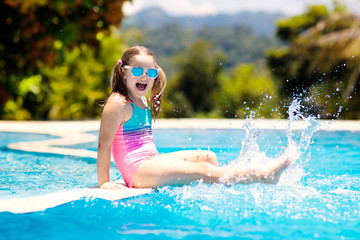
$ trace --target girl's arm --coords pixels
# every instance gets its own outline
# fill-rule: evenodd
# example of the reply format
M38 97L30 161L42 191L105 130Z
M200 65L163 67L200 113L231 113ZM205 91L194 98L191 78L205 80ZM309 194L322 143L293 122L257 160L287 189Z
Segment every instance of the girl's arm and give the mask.
M122 98L116 97L114 96L109 99L104 108L101 121L100 128L98 145L97 156L97 174L99 186L100 188L113 189L118 189L124 186L114 182L110 182L109 172L111 156L111 147L117 131L120 124L122 124L124 119L127 114L127 108L126 104Z

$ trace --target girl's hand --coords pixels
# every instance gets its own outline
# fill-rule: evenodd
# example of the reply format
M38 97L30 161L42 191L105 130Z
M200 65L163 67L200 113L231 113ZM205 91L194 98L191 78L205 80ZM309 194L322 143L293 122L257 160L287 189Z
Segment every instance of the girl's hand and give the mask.
M102 189L108 189L115 190L128 188L122 184L114 182L106 182L104 183L99 187Z

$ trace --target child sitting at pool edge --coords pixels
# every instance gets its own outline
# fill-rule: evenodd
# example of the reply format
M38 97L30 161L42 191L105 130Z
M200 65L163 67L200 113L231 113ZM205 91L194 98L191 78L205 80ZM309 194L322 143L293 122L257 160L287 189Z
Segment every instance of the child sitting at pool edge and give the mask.
M208 183L216 183L233 184L259 182L270 183L276 183L281 173L290 163L289 158L283 158L270 165L259 168L243 167L218 166L217 157L212 151L198 150L187 150L163 154L159 154L154 144L151 127L153 117L158 118L161 111L162 96L166 83L166 76L163 70L157 65L153 52L142 46L135 46L126 50L121 58L115 65L111 79L112 93L105 102L101 121L97 154L97 167L98 183L101 189L117 189L125 187L115 182L109 182L109 171L111 154L127 186L135 188L154 188L166 185L183 185L200 179ZM151 89L149 105L145 95Z

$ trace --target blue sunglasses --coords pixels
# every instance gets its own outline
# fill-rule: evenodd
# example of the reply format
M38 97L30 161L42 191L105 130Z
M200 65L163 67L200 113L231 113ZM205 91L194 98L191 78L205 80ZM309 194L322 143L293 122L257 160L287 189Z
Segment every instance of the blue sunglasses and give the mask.
M145 70L144 68L140 67L128 66L124 66L124 69L131 69L131 73L134 77L138 77L142 76ZM158 75L159 70L155 68L151 68L147 69L146 73L149 78L156 78Z

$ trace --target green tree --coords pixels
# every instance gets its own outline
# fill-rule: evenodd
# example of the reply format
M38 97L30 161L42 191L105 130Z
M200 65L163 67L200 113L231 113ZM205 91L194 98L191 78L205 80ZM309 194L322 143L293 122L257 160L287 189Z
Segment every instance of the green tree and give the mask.
M280 116L277 109L278 103L278 95L276 85L273 79L271 78L269 73L259 71L260 67L253 64L240 64L231 71L230 75L222 74L221 78L221 88L216 95L217 110L220 114L222 116L230 118L239 117L245 117L249 115L251 111L255 112L257 117L275 118Z
M191 112L200 113L208 113L213 110L215 105L213 96L220 86L218 78L222 68L225 59L223 53L214 53L212 50L212 44L203 40L199 40L190 47L188 51L178 55L175 60L178 67L178 72L171 81L168 87L166 98L169 103L164 109L166 112L167 116L181 117L190 116ZM189 110L183 109L184 104L188 106Z
M70 0L66 1L60 0L49 1L41 0L31 0L27 1L15 0L0 0L0 22L3 33L0 37L0 117L19 119L40 118L47 118L42 109L42 103L51 93L45 92L51 90L51 83L47 83L48 77L40 75L44 72L41 68L54 68L57 64L61 65L68 60L66 56L73 49L79 49L83 46L96 49L100 47L99 40L108 34L111 26L119 26L123 17L122 6L126 0L81 1ZM16 117L10 112L20 112ZM69 82L74 79L69 76Z
M54 67L44 66L40 68L40 74L28 78L21 81L19 91L19 95L15 101L10 100L5 104L4 117L8 119L30 119L30 113L25 110L19 107L24 105L18 103L23 101L24 96L32 96L38 99L30 101L34 104L31 114L33 118L56 119L77 119L98 117L101 110L100 105L107 96L110 91L109 86L109 81L113 66L128 46L122 44L123 39L113 35L109 35L100 40L100 49L89 48L86 44L66 50L63 55L63 61Z
M307 103L311 107L309 111L320 115L323 118L335 118L342 107L348 110L341 116L352 118L360 118L360 97L356 90L359 88L360 73L359 69L360 53L360 18L347 12L345 7L338 2L335 2L335 8L334 12L329 12L325 6L313 6L309 8L308 12L282 21L278 23L278 36L282 39L287 41L291 44L288 48L278 49L267 52L267 61L273 72L281 81L282 89L282 93L288 96L299 95L303 95Z

